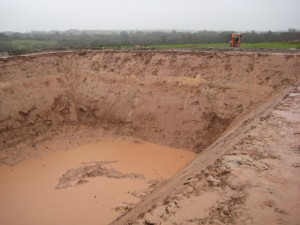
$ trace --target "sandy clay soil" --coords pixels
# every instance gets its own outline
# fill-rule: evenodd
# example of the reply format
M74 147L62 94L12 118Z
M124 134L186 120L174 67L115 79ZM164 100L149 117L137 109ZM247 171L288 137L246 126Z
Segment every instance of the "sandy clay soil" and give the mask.
M90 50L41 53L0 58L0 220L5 224L91 224L138 225L168 224L172 225L201 224L300 224L300 74L300 55L299 51L275 52L215 50L108 50L98 51Z

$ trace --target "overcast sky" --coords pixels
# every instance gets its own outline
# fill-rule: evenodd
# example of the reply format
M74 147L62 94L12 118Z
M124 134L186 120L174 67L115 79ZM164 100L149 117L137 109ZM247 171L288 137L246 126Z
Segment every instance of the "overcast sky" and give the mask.
M54 30L82 29L93 30L131 30L154 29L199 30L224 30L247 31L253 30L260 31L273 30L271 31L284 30L291 28L300 29L300 0L0 0L0 31L15 31L24 32L36 30L43 30L47 31Z

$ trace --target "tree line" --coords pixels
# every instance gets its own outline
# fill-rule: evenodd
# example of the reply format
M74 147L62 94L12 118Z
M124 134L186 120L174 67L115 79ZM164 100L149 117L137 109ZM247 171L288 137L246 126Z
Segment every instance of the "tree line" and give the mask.
M37 41L31 44L37 48L50 47L64 48L67 47L93 47L127 45L138 45L161 44L190 44L213 43L228 43L234 31L220 31L222 32L204 30L195 32L181 31L102 31L87 31L71 30L67 31L62 31L40 32L35 31L26 33L12 32L0 32L0 51L12 51L19 47L14 41L27 41L25 40ZM295 29L289 29L288 31L282 32L274 32L270 31L266 32L261 32L251 31L242 33L242 42L247 43L276 42L300 42L300 31Z

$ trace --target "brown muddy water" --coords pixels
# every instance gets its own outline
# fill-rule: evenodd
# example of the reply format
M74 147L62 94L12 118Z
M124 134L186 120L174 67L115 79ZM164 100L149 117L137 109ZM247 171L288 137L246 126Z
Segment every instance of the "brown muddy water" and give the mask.
M13 166L0 165L0 218L1 224L12 225L45 225L62 224L83 225L108 224L122 214L131 206L139 201L141 197L149 192L163 181L171 176L183 167L186 163L194 158L196 154L192 152L158 145L145 142L134 143L125 141L107 140L84 145L64 151L58 151L38 157L32 158Z

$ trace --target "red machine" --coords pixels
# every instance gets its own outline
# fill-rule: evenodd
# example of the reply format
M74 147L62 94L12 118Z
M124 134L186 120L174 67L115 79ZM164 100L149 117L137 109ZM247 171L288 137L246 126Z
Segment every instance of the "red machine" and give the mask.
M232 35L230 43L230 47L240 47L241 35L240 33L232 33Z

